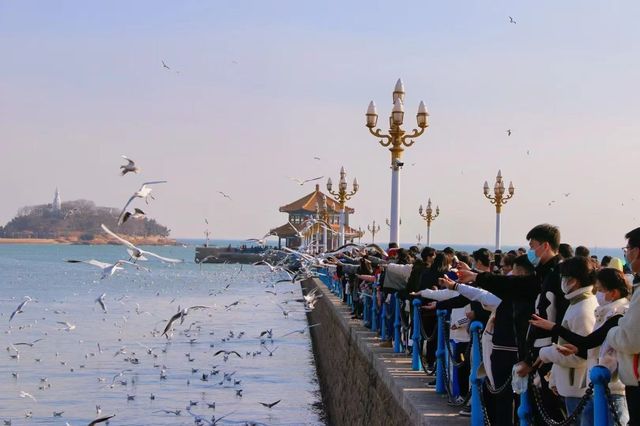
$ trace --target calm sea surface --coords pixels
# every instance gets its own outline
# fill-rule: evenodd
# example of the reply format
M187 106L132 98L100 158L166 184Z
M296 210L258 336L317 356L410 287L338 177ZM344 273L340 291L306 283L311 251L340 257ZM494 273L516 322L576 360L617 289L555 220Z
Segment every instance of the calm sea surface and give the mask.
M151 272L126 269L107 279L100 280L101 270L90 265L65 263L65 259L95 259L110 263L127 256L123 246L0 245L0 384L0 420L12 420L12 424L83 425L96 418L96 405L101 405L102 415L116 414L110 425L192 425L195 419L185 408L192 403L191 414L217 417L228 415L217 424L237 424L248 421L277 425L324 424L309 332L281 335L308 325L301 302L300 286L282 282L273 288L267 286L280 278L263 266L217 265L211 264L200 266L193 263L194 247L147 247L164 256L185 259L188 263L172 266L153 261L142 262ZM167 321L181 306L206 305L211 309L190 311L181 326L178 321L170 341L160 335ZM273 341L265 342L274 355L269 355L258 336L265 329L273 329ZM25 296L33 298L10 323L8 318ZM223 355L213 356L220 349L237 351L243 358L231 354L225 363ZM94 301L104 292L107 314ZM269 410L258 402L271 403L278 400L282 401ZM181 410L179 417L160 410ZM279 305L291 312L286 319ZM62 417L53 417L54 411L63 411ZM20 397L21 391L36 398ZM32 346L15 343L31 343L42 338ZM230 381L224 379L224 373L230 374ZM167 379L160 379L163 369ZM215 409L207 407L215 401Z

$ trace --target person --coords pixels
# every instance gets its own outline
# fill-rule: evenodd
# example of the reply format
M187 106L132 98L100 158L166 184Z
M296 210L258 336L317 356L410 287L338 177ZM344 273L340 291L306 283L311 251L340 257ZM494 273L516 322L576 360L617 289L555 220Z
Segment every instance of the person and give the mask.
M470 271L459 271L460 282L475 282L477 286L494 294L506 302L517 301L519 307L514 324L516 328L519 361L516 373L523 378L532 372L532 365L541 348L552 344L552 337L550 333L531 326L527 330L529 318L523 319L522 315L529 303L535 303L535 311L540 317L554 321L563 317L568 305L568 301L562 292L559 268L560 258L558 251L561 236L558 228L549 224L540 224L531 229L526 236L530 248L526 255L535 268L535 281L526 277L504 276L488 273L477 274ZM540 381L542 399L547 411L554 420L561 421L564 417L564 405L559 397L549 389L546 377L551 368L548 363L537 370Z
M588 257L576 256L561 262L560 271L562 278L561 287L565 297L570 303L562 319L562 326L579 335L586 336L592 332L595 324L595 310L598 305L597 300L592 291L596 278L596 273ZM588 367L586 357L586 352L565 356L557 349L556 344L540 348L538 358L534 364L534 367L544 364L553 363L549 385L553 389L564 398L566 410L569 415L575 411L587 388L587 381ZM583 411L576 421L576 425L581 426ZM566 343L564 339L560 337L559 344Z
M625 394L629 411L630 425L636 425L640 424L640 336L638 329L640 322L640 291L637 290L639 281L636 276L633 285L633 294L626 314L619 321L617 327L613 327L608 333L606 341L613 349L617 351L618 371L620 379L625 385ZM626 259L631 271L635 274L640 273L640 226L628 232L625 236L627 240L626 251Z
M576 247L575 252L575 256L590 257L590 250L586 247L581 245L581 246Z
M612 259L612 257L608 255L606 255L602 257L602 259L600 265L601 268L605 268L609 267L609 265Z
M517 256L513 254L507 253L503 258L502 256L501 264L501 268L502 274L507 276L512 275L513 271L514 263Z
M562 243L559 246L558 253L561 257L563 261L574 256L574 251L571 245L567 243Z
M579 335L560 325L540 318L534 315L531 324L537 327L552 331L553 334L562 338L569 343L558 348L563 355L569 355L588 352L587 364L589 369L596 365L601 364L610 369L612 376L609 386L612 402L616 409L616 416L622 425L628 424L629 416L625 396L625 390L624 385L615 373L618 367L615 350L604 341L608 331L616 326L628 308L629 304L630 287L622 271L612 268L603 268L598 272L596 282L596 297L599 305L595 310L595 320L594 331L586 336ZM581 419L583 425L593 425L593 402L591 398L584 409ZM610 424L613 424L613 417L610 412ZM587 376L587 385L590 381Z

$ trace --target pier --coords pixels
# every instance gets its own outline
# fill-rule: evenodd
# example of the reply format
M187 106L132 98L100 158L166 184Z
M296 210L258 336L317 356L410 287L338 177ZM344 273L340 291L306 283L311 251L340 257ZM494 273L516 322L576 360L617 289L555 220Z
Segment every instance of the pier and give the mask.
M311 335L323 399L329 419L329 424L336 425L368 424L373 425L469 425L469 419L458 416L459 408L448 406L445 397L436 393L434 388L428 388L427 383L435 378L412 368L412 358L403 353L394 353L393 348L380 348L377 334L364 327L361 320L352 320L350 309L317 278L310 278L301 283L306 293L317 287L322 296L314 310L308 314L310 324L321 323L321 327L311 328Z

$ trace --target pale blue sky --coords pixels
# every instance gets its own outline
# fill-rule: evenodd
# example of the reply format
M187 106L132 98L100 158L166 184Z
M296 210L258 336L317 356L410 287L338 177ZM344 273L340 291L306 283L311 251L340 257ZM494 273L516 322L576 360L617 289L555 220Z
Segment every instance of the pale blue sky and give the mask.
M364 113L370 100L376 101L383 125L391 108L391 91L398 76L406 82L406 124L413 127L418 103L423 99L429 108L431 128L404 154L407 165L402 174L401 241L409 242L425 230L416 208L430 196L443 211L432 227L432 241L493 244L494 210L481 194L484 179L492 183L498 168L516 185L516 195L503 214L503 244L522 244L529 228L544 221L560 225L565 241L592 246L622 246L624 232L639 225L633 171L638 159L640 54L639 3L631 1L499 1L331 2L55 1L0 1L0 141L5 160L0 171L0 222L7 222L22 205L49 202L57 185L64 200L86 198L102 205L120 207L143 180L169 179L147 211L180 237L201 237L208 216L214 237L254 238L287 220L277 208L312 191L312 186L301 188L286 177L330 176L336 181L341 164L362 186L351 204L357 211L350 221L356 226L388 218L390 185L389 155L364 128ZM133 157L143 169L141 176L117 176L121 153ZM217 195L219 189L231 194L232 202ZM163 59L173 71L162 68ZM508 24L510 14L518 24Z

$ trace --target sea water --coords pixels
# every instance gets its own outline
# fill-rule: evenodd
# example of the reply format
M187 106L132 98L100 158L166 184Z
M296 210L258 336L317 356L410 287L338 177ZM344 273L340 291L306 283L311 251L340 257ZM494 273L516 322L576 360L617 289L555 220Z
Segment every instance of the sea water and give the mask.
M27 245L0 245L0 420L12 420L12 424L82 425L97 418L96 405L101 406L102 416L116 414L110 425L194 425L194 415L225 417L218 424L238 424L242 422L289 425L325 423L310 340L308 332L282 335L309 325L301 302L300 284L273 283L284 277L264 266L217 264L195 265L193 247L147 247L163 256L185 259L187 263L171 265L152 260L141 262L149 271L127 267L109 278L100 279L101 271L92 265L65 263L67 259L113 261L129 258L121 246ZM160 336L167 320L181 308L202 305L209 308L189 311L182 324L177 321L170 339ZM25 296L33 298L9 323L9 317ZM223 355L213 356L221 349L239 352L241 358L232 353L225 362ZM274 336L262 344L259 334L271 328ZM94 301L104 293L107 313ZM270 403L282 400L271 409L259 403ZM181 410L179 417L161 410ZM35 400L20 396L20 391L29 393ZM54 411L63 412L61 417L53 417ZM31 346L15 344L38 341ZM232 380L223 379L226 372ZM215 409L207 407L215 401Z

